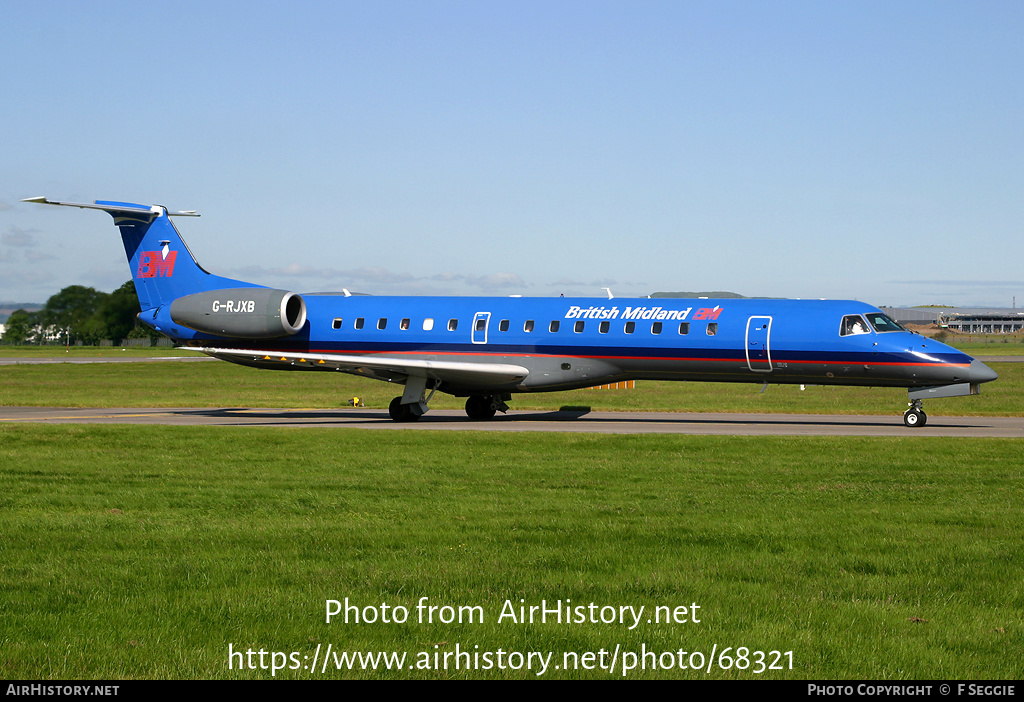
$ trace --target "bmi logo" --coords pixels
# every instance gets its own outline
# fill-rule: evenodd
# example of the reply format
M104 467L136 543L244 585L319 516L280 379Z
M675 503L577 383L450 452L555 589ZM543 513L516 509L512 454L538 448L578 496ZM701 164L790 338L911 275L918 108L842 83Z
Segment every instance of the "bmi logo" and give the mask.
M143 251L140 255L137 273L137 278L172 277L177 253L169 250L169 242L160 242L164 244L162 250L156 251Z

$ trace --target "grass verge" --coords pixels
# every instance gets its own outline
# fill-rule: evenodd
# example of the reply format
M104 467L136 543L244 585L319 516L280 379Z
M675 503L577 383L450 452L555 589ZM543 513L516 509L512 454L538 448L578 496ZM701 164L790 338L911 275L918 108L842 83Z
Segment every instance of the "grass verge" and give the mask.
M537 651L551 654L545 677L622 678L622 670L561 668L567 652L702 652L732 648L730 670L635 669L628 677L962 679L1018 677L1024 606L1023 501L1019 440L689 437L400 432L228 428L33 426L0 426L0 677L9 678L271 678L271 669L229 667L228 650L284 652L301 667L277 671L276 677L534 678L539 668L434 669L434 654ZM620 624L498 621L506 602L529 606L569 600L575 605L654 607L700 606L700 622ZM339 651L405 652L403 670L307 670L318 644ZM360 607L407 607L412 615L405 624L325 622L325 602L347 598ZM414 609L422 596L435 606L478 607L482 621L420 623ZM753 651L792 651L792 668L754 674ZM750 649L746 670L737 670L734 658L739 647Z

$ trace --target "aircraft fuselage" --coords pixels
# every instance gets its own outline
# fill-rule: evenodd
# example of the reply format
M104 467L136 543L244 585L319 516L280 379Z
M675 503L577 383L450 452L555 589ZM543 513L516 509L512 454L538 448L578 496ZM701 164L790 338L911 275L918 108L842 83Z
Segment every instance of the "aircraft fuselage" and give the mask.
M577 388L633 379L916 387L991 380L971 357L946 345L902 329L876 331L868 318L881 312L866 303L847 301L753 299L656 299L383 297L305 294L308 328L290 338L232 343L233 347L298 353L391 356L436 361L508 363L524 366L530 373L521 381L486 385L441 381L437 389L458 396L497 392L534 392ZM843 320L859 316L865 329L862 333L843 334ZM194 331L188 345L208 347L218 338ZM237 359L245 364L281 368L274 360ZM374 371L361 373L387 380L393 373ZM299 363L290 368L315 370L317 365Z

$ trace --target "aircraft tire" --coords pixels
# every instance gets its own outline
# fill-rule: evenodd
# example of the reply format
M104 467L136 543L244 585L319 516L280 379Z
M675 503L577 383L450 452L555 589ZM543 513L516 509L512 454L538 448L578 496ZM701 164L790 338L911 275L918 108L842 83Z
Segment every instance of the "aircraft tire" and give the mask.
M907 427L916 428L925 426L927 421L927 416L922 410L912 409L904 413L904 422Z
M412 411L410 405L403 405L401 402L402 397L395 397L391 402L389 406L389 414L392 419L397 422L409 422L418 420L420 416Z
M470 396L467 400L465 408L468 417L473 420L489 420L495 416L496 411L490 398L485 396Z

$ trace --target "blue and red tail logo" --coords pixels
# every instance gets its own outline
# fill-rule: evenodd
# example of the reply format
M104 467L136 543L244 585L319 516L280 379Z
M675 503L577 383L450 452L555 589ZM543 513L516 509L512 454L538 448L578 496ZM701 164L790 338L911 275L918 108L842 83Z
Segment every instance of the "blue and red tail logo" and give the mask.
M139 278L172 277L177 253L176 251L170 251L166 250L160 251L145 251L141 252L136 277Z

